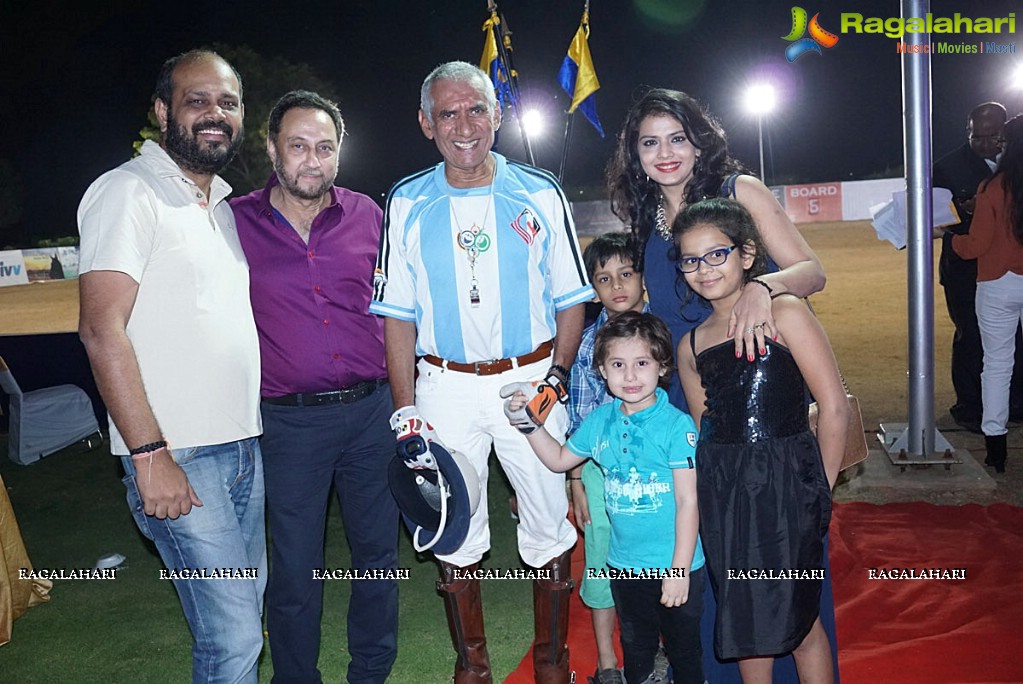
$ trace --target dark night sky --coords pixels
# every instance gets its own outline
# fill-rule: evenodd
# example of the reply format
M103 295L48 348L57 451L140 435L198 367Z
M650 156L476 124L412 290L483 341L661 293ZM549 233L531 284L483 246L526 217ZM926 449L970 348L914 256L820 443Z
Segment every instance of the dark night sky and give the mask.
M0 158L9 160L22 180L28 227L33 238L76 233L74 212L83 191L96 176L126 159L144 121L157 70L167 56L208 43L246 44L264 54L307 63L336 86L350 134L343 145L340 183L379 197L395 179L438 160L435 148L420 135L415 117L421 80L434 65L454 58L478 63L483 46L482 22L487 16L485 0L393 1L159 3L144 1L5 0L0 15L0 105L4 133L0 138ZM756 125L741 107L740 89L757 73L769 72L783 90L781 106L766 123L769 177L801 182L856 179L902 163L901 75L894 38L843 33L836 47L787 64L783 54L793 0L715 2L699 0L592 0L590 48L601 84L596 107L609 137L602 141L582 117L577 117L566 178L566 186L597 186L617 128L636 90L643 84L681 88L704 102L725 124L734 154L751 166L757 166ZM581 15L582 0L504 0L498 4L513 31L514 57L524 98L556 115L567 105L555 76ZM1009 89L1010 75L1023 56L986 55L936 55L932 61L934 153L938 156L963 141L966 114L975 103L996 98L1014 114L1022 108L1023 92ZM837 33L842 11L884 17L899 16L898 1L802 3L811 14L820 10L822 26ZM933 1L935 16L1001 17L1020 9L1019 0ZM557 170L561 151L560 118L537 148L537 165ZM521 144L513 127L506 128L498 150L521 159ZM1019 40L1023 12L1019 12L1017 34L992 37L1002 43ZM947 36L948 40L976 43L984 36ZM246 121L251 135L261 122Z

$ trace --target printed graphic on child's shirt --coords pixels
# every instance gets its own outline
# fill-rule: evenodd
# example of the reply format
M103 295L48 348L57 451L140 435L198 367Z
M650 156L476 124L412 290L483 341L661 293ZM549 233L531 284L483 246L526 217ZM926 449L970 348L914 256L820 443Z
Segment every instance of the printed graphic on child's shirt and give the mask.
M615 466L605 474L605 498L609 512L620 514L633 514L654 513L665 504L665 497L672 497L671 482L660 477L656 471L641 473L635 465L624 464Z

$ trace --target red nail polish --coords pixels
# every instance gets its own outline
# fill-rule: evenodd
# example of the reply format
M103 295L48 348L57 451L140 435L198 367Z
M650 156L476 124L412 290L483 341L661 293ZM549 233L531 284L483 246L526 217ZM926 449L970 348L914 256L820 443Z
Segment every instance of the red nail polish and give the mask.
M735 354L736 358L741 358L741 351L737 350L736 350Z
M762 356L766 354L766 348L760 348L759 352Z
M777 341L779 335L775 334L772 339L774 340L772 341Z
M750 352L747 356L749 362L755 361L754 360L754 355L751 353Z

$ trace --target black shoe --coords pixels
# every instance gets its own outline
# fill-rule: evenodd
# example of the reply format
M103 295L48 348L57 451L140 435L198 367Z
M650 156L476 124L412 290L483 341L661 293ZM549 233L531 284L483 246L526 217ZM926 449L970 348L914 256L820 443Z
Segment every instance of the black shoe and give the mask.
M987 453L984 464L995 468L996 473L1004 473L1007 456L1007 434L993 436L985 436L985 442Z
M981 430L982 416L979 410L979 406L975 407L958 403L949 408L949 413L956 424L967 431L978 434L983 434Z
M977 434L983 434L981 427L981 421L978 419L974 420L968 419L959 419L953 418L954 422L960 427L969 432Z

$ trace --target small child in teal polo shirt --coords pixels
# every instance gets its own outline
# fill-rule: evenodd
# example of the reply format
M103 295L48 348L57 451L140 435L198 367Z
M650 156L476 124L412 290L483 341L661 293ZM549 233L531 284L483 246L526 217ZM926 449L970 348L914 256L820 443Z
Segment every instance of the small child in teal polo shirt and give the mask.
M584 330L570 374L568 407L569 423L567 434L573 434L593 409L614 399L608 392L605 381L593 364L593 351L596 334L609 320L626 311L646 311L642 273L634 265L634 244L630 234L625 232L609 232L598 236L584 249L583 258L591 283L603 308L593 323ZM583 536L586 568L579 587L580 598L590 610L597 658L596 668L590 684L623 684L613 643L616 620L609 579L591 571L606 567L611 526L604 505L604 474L591 459L568 472L573 514ZM666 676L668 667L666 657L659 651L655 668Z
M612 593L620 624L626 681L639 684L649 679L661 638L677 684L703 683L700 629L704 576L704 558L698 536L699 521L696 497L695 458L696 429L691 417L671 406L662 387L674 370L672 340L665 324L651 314L629 311L610 319L596 334L593 359L615 401L595 408L563 447L542 428L526 435L542 463L555 472L565 472L591 458L605 474L605 505L612 528L606 570L589 569L610 577ZM519 391L509 401L508 410L515 412L524 406L528 398Z

